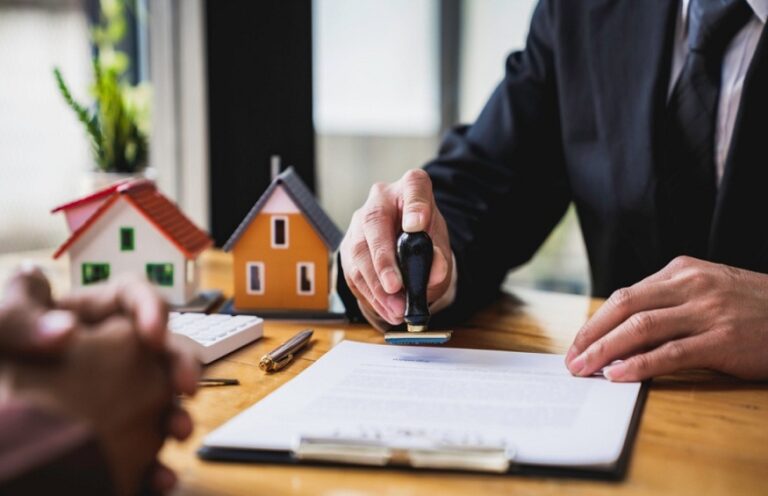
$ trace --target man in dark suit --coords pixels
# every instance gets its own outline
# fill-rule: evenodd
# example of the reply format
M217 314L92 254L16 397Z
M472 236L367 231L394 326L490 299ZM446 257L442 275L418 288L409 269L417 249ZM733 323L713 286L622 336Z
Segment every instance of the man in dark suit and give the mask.
M422 170L410 171L395 184L375 184L365 205L355 213L339 252L345 285L339 287L345 302L379 327L401 323L404 305L394 251L397 231L428 231L436 247L428 294L433 310L451 321L462 318L494 298L506 271L529 260L573 201L579 216L589 256L594 295L611 297L578 334L565 360L573 374L587 376L618 359L625 360L604 370L609 380L637 380L686 368L708 367L746 378L768 378L768 234L760 219L768 206L768 160L765 153L768 119L768 39L764 27L768 10L767 0L581 0L541 0L533 16L526 48L508 57L505 76L474 125L456 128L445 137L439 156Z

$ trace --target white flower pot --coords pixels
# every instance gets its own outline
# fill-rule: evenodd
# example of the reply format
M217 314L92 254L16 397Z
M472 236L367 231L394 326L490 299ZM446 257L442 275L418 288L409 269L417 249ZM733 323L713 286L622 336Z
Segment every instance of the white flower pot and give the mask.
M116 182L128 179L137 178L144 178L152 180L156 179L156 172L154 168L150 167L140 172L132 173L125 173L107 172L99 170L94 170L87 172L83 178L81 189L81 194L89 194L104 188Z

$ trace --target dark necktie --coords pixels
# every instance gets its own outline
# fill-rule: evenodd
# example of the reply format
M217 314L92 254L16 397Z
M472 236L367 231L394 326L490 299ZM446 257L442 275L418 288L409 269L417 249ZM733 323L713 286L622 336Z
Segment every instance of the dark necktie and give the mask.
M691 0L688 16L688 54L669 101L666 138L668 157L662 177L671 210L669 214L672 239L676 239L673 255L686 254L702 258L706 255L716 196L715 143L715 130L721 78L721 71L724 54L730 42L753 15L745 0Z

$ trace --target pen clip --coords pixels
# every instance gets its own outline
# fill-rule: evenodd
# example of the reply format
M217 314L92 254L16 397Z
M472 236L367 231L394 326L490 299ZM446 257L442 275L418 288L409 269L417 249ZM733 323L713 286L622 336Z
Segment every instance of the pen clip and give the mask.
M273 362L271 369L273 371L279 370L286 366L293 359L294 355L293 353L290 353L278 360Z

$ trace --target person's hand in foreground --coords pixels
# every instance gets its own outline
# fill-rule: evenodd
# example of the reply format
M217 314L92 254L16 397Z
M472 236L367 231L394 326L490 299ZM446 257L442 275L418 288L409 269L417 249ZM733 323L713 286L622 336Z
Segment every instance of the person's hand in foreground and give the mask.
M125 317L144 346L153 351L165 355L173 389L176 394L194 394L200 371L199 363L189 353L176 349L167 338L168 306L150 284L141 278L131 276L120 278L115 282L74 293L56 301L52 298L49 283L39 269L26 265L8 283L0 308L0 355L9 360L24 360L31 357L41 359L57 357L66 351L79 326L90 326L91 330L117 316ZM189 436L192 430L192 419L182 407L174 406L166 417L166 432L177 439L182 440ZM168 490L175 482L175 476L168 468L158 463L150 480L156 490Z
M76 328L66 349L53 361L30 360L9 362L5 369L5 384L13 397L57 414L85 422L96 435L111 473L116 493L123 495L138 494L145 484L164 491L169 481L147 480L153 478L167 478L168 474L158 474L156 456L166 436L165 423L174 406L174 396L168 371L168 358L166 354L149 348L138 336L130 319L123 316L113 316L93 325ZM72 474L77 477L87 477L89 474Z
M346 282L366 315L377 315L393 326L402 323L405 306L402 278L396 260L396 242L401 230L405 232L415 232L426 231L432 239L435 248L428 287L428 302L433 302L446 292L450 284L452 267L450 243L446 223L435 203L431 181L427 173L419 168L405 173L402 178L391 184L377 183L371 189L366 203L354 213L348 230L340 246L340 258Z
M637 381L686 369L707 368L747 379L768 379L768 275L685 257L678 257L659 272L634 285L615 292L578 333L566 357L566 364L572 373L579 376L588 376L607 366L603 374L612 381ZM612 365L615 360L624 360Z

